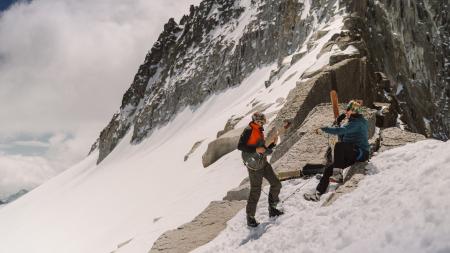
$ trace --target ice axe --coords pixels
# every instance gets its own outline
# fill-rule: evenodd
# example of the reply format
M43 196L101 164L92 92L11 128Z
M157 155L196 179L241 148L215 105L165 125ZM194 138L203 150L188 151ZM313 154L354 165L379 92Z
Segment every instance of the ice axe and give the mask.
M280 135L284 134L291 125L292 125L290 121L288 120L283 120L283 126L276 128L274 132L276 132L269 138L267 138L266 146L268 146L273 143L276 143L277 140Z

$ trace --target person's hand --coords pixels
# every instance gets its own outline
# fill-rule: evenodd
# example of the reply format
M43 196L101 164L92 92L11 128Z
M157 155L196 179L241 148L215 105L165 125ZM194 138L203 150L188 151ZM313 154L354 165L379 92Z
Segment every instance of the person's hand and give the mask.
M271 144L276 144L278 140L278 135L275 135L272 139Z
M318 127L315 131L316 134L321 134L322 132L323 131L319 128Z
M333 124L333 125L338 126L340 126L341 122L346 118L346 114L344 113L342 113L342 114L338 116Z
M256 150L256 152L260 154L264 154L266 150L264 147L257 147Z

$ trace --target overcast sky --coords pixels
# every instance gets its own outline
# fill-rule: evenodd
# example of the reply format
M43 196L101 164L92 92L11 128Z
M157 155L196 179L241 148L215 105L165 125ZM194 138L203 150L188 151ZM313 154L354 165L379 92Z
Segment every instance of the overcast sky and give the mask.
M118 110L121 102L122 95L129 86L139 66L143 61L146 54L161 31L164 23L173 15L178 21L182 14L188 14L189 4L198 4L201 0L34 0L28 3L23 1L0 13L0 144L0 196L6 192L15 191L22 181L29 185L37 184L50 175L55 174L84 157L102 129L109 121L114 112Z

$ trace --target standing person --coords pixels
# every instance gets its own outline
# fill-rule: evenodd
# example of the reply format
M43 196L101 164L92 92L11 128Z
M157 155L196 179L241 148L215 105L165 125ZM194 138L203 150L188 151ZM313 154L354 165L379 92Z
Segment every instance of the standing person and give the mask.
M361 104L354 100L353 100L348 103L346 110L346 118L348 119L348 123L342 127L324 127L317 130L318 134L321 131L329 134L338 135L340 142L336 143L334 149L334 162L325 168L322 178L316 188L315 192L303 194L305 199L311 201L319 201L321 195L325 193L329 185L329 180L333 173L333 168L338 168L343 169L357 162L367 161L369 157L368 128L368 123L361 113L362 111Z
M246 208L247 220L247 225L251 227L255 227L259 225L255 218L256 208L260 197L263 177L267 179L270 185L269 198L269 216L272 217L281 215L284 213L276 208L276 206L279 201L279 194L282 186L281 183L274 172L272 167L267 160L266 156L272 152L272 149L275 145L275 141L266 147L265 145L264 130L263 126L266 122L266 118L264 114L256 111L252 116L252 120L242 133L238 145L238 149L242 151L242 157L249 173L250 185L250 192Z

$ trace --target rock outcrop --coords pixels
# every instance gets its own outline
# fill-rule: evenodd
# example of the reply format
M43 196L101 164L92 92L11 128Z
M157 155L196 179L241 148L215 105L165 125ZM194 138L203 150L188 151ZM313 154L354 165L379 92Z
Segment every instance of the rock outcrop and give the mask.
M239 138L244 128L239 128L230 131L222 135L213 141L209 143L206 151L202 157L202 163L205 168L212 164L223 156L237 149L238 141L239 143Z
M345 194L349 193L358 187L358 183L363 179L366 174L367 173L366 168L368 165L367 161L362 163L357 163L349 167L346 172L344 179L343 185L339 186L336 190L337 191L333 192L323 204L323 206L328 206L330 205L340 197Z
M391 149L397 147L402 146L408 143L413 143L419 141L424 140L427 138L423 135L406 131L396 127L391 127L393 128L388 128L381 131L381 146L379 152Z
M199 141L198 141L195 143L194 144L190 150L184 157L184 161L187 161L189 159L190 155L192 155L201 144L202 144L203 140Z
M160 236L160 237L153 246L149 253L163 252L168 253L185 253L203 245L215 238L226 226L226 222L236 215L236 213L244 207L246 203L245 201L214 201L200 214L190 222L183 225L174 230L169 231Z
M448 66L449 45L449 10L447 1L421 0L402 1L380 0L369 0L353 1L347 0L349 9L354 14L346 20L346 24L350 31L360 34L366 44L370 57L370 63L375 71L382 71L392 83L393 93L398 101L402 121L406 122L409 130L444 140L449 138L450 120L449 100L450 96L450 87L448 83L450 74Z
M293 144L291 146L281 143L274 154L277 153L280 158L272 157L273 167L278 173L285 172L283 173L289 172L293 175L299 174L304 165L308 163L317 164L327 164L327 158L326 156L329 146L332 146L332 142L336 141L335 137L324 134L319 134L315 133L315 129L325 126L329 126L334 117L331 105L323 104L315 107L311 111L302 124L291 136L297 136L295 143L291 140L287 140L285 141ZM375 134L375 123L376 111L371 109L365 108L364 115L369 124L369 139Z

